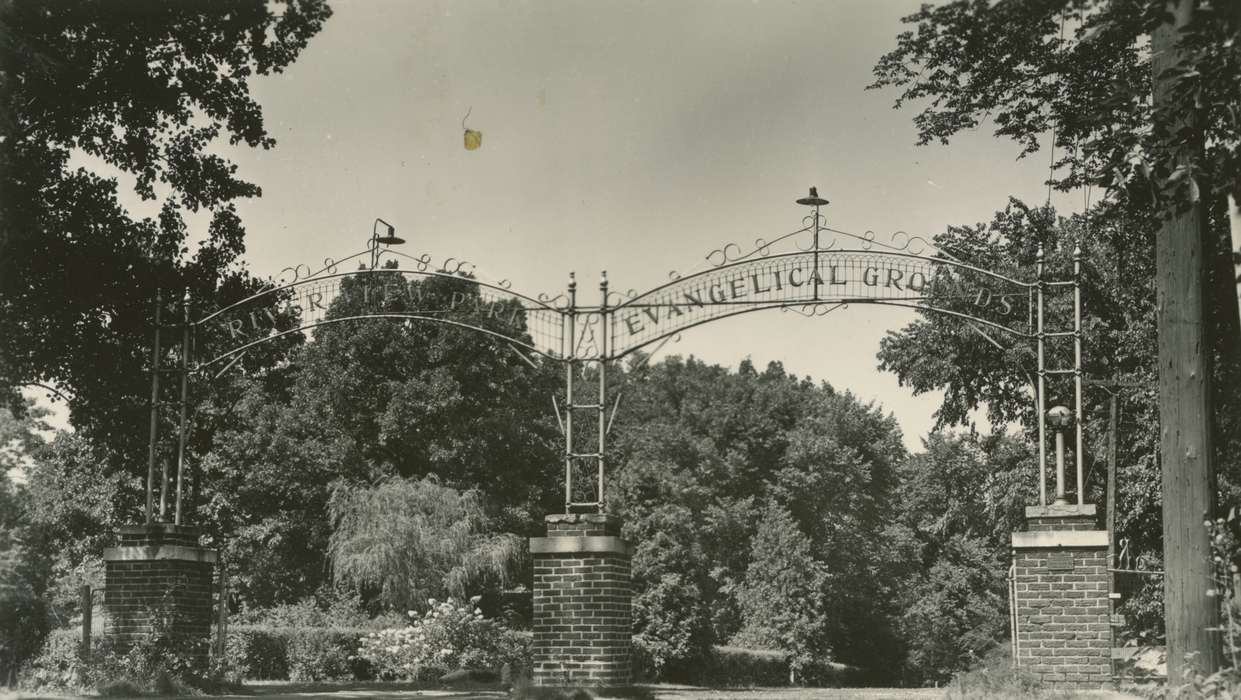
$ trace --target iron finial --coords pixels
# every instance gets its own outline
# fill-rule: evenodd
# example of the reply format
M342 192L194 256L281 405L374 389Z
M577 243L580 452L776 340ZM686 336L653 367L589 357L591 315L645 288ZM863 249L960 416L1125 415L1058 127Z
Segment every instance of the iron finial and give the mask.
M568 286L570 290L575 290L576 286L575 272L569 272L569 279Z
M600 287L601 289L606 290L608 286L608 282L607 273L604 269L601 274Z
M830 201L820 198L817 191L817 187L813 186L809 188L809 194L807 197L799 198L795 203L811 206L818 206L827 205Z

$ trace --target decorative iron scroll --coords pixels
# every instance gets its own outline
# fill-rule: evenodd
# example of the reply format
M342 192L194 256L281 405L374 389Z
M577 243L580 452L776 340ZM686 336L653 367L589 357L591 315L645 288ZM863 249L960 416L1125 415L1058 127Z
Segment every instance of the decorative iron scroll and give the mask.
M1032 337L1028 308L1030 287L1035 286L950 260L888 250L820 250L755 256L742 253L736 261L675 280L640 295L633 295L608 309L611 358L618 358L665 337L706 322L756 310L775 308L793 310L807 316L823 315L841 305L860 303L882 304L938 311L969 319L1018 336Z
M409 257L411 269L381 268L340 272L341 263L331 262L322 269L307 276L298 268L288 268L290 282L259 293L213 313L194 323L198 336L215 341L205 344L216 349L211 357L199 358L199 367L206 367L274 339L326 325L368 318L405 319L440 323L483 333L518 347L553 358L562 356L567 342L562 333L563 300L554 298L532 298L510 290L508 281L488 282L472 277L473 266L465 261L448 259L446 264L434 264L428 256Z

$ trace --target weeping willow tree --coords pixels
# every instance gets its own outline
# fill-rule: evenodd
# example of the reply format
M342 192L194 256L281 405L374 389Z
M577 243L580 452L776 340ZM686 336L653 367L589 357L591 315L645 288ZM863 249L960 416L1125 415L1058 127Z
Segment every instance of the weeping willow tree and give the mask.
M524 539L512 534L494 532L477 491L457 491L429 477L419 480L393 478L372 486L344 486L335 491L329 505L333 528L328 550L337 581L356 588L394 610L423 609L428 598L452 596L463 599L489 588L507 586L528 555Z

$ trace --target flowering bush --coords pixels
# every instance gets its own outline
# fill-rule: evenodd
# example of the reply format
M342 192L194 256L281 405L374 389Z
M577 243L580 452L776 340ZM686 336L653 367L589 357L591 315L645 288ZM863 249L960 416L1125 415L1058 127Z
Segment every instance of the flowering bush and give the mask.
M371 664L380 677L396 679L430 680L456 669L496 670L506 663L516 670L524 670L529 662L529 639L525 635L506 629L495 621L484 619L479 609L451 599L441 602L430 599L430 609L420 617L415 611L410 611L411 624L406 627L384 629L361 637L358 656ZM477 596L470 603L477 603Z

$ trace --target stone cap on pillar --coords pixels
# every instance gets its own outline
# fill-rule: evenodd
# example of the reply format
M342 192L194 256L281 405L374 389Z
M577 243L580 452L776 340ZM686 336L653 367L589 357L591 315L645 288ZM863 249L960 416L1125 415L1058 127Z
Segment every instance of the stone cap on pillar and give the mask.
M1045 530L1041 531L1016 532L1012 533L1012 549L1050 549L1073 548L1097 548L1104 549L1108 546L1109 534L1106 530Z
M1026 506L1025 513L1027 518L1042 518L1051 517L1055 518L1076 517L1095 517L1097 513L1097 508L1095 504L1051 504L1042 506Z
M1026 531L1095 530L1098 526L1097 509L1094 504L1051 504L1042 506L1026 506Z
M548 537L599 537L603 536L620 537L622 521L618 516L608 513L568 513L564 514L553 514L545 516Z
M121 546L140 546L179 545L193 547L199 546L199 531L197 527L170 523L151 523L125 526L118 527L118 532Z
M197 562L213 564L218 561L218 553L214 550L196 547L168 544L158 545L110 547L104 549L103 558L105 562L128 562L168 560Z
M530 551L531 555L550 554L612 554L628 556L632 555L632 549L622 538L613 536L555 536L557 537L530 538Z

